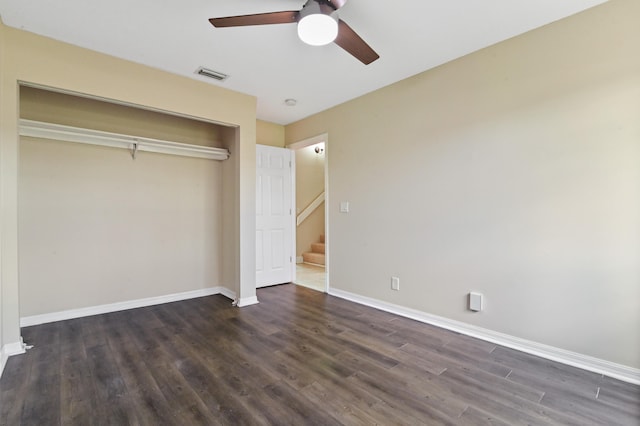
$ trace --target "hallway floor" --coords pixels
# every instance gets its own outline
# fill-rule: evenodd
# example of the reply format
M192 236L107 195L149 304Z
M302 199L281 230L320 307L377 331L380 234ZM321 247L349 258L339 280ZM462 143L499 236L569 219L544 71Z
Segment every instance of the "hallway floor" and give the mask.
M316 290L321 292L325 292L325 279L326 273L324 267L301 263L296 265L296 275L295 284Z

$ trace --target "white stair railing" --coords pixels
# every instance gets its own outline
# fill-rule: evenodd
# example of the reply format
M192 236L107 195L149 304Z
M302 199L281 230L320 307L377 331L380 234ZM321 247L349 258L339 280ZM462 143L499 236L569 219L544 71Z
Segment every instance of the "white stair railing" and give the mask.
M297 217L296 221L298 226L312 214L325 200L325 192L323 191L320 195L313 200Z

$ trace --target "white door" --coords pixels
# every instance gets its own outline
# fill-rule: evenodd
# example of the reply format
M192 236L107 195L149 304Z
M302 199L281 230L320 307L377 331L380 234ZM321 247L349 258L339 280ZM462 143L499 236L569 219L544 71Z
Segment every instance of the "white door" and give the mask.
M292 159L292 151L288 149L257 145L256 173L257 177L256 197L256 287L260 287L291 282L293 278L294 256L294 233Z

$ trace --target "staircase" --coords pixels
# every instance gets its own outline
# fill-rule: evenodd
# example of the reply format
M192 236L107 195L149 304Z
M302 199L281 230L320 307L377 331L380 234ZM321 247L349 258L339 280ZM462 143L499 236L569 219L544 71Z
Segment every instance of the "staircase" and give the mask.
M306 252L302 254L304 264L305 263L323 266L325 265L325 240L324 235L320 235L320 242L311 244L311 252Z

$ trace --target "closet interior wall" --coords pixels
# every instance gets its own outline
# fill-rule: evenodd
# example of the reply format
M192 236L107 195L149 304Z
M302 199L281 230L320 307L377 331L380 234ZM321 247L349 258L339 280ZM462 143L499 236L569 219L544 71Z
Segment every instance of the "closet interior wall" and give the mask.
M20 300L20 317L25 317L207 289L223 285L224 275L223 260L224 228L232 221L234 212L223 205L223 199L233 197L234 186L225 187L223 182L233 183L236 172L232 158L224 162L139 151L134 160L127 150L21 136L20 142L18 195ZM30 87L20 87L20 118L177 142L232 149L237 140L236 129L208 122Z

